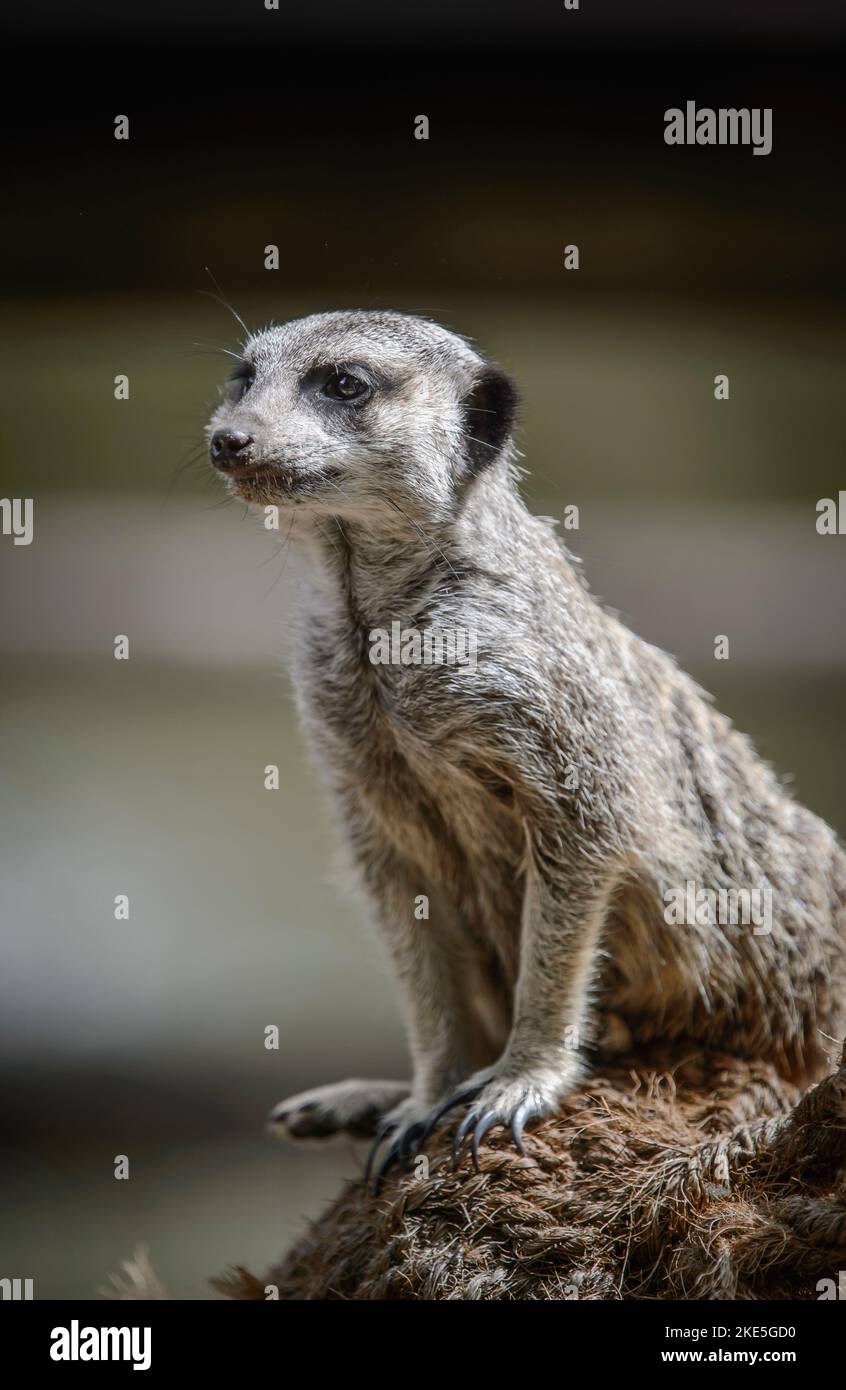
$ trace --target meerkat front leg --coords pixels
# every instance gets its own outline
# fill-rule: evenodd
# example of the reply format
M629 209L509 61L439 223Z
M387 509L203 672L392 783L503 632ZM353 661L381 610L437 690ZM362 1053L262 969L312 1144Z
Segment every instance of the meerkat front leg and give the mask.
M411 907L422 891L420 881L393 860L379 888L380 920L401 993L412 1061L413 1078L409 1094L384 1116L367 1164L368 1178L378 1156L375 1187L394 1163L406 1163L423 1133L433 1105L449 1095L460 1077L468 1073L467 1059L480 1050L476 1026L464 994L465 986L462 952L456 938L457 923L451 907L435 893L428 894L431 910L430 920L417 921Z
M466 1012L461 1006L459 973L453 968L449 909L433 895L431 920L421 921L414 917L415 900L427 889L413 869L394 851L361 836L356 847L366 887L374 904L401 990L413 1067L413 1082L349 1080L317 1088L283 1100L271 1113L270 1125L286 1138L323 1138L344 1132L356 1137L376 1135L374 1152L385 1145L381 1171L406 1156L413 1141L419 1136L434 1103L443 1099L466 1069Z
M544 856L530 842L521 930L520 963L511 1035L499 1061L469 1077L431 1117L423 1134L428 1134L454 1106L470 1102L470 1108L457 1129L452 1150L457 1154L468 1135L472 1138L472 1157L476 1165L479 1143L489 1130L498 1125L510 1127L517 1148L523 1153L522 1134L525 1127L552 1114L583 1073L582 1049L590 1023L591 992L596 975L600 934L617 874L575 863L562 873L556 857Z

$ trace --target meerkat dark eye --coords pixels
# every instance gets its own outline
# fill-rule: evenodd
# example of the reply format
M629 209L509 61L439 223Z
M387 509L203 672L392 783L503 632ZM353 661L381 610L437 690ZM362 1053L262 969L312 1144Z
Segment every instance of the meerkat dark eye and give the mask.
M324 385L322 394L332 400L345 402L362 401L370 395L370 387L366 382L348 372L339 371L330 376Z
M232 384L235 401L242 399L255 382L255 371L251 363L241 362L229 378Z

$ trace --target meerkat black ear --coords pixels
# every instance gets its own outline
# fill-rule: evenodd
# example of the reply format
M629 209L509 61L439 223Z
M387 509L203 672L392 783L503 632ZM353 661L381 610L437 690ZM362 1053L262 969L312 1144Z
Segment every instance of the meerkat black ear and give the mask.
M465 435L465 453L473 475L482 471L495 460L511 433L515 420L518 402L517 388L505 371L498 366L486 364L477 374L470 389L461 402L462 424Z

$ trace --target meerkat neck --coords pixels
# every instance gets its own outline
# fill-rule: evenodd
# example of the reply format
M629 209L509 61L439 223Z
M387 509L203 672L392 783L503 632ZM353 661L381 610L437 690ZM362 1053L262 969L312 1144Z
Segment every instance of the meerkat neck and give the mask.
M452 523L422 525L397 517L396 522L382 527L373 527L336 517L321 523L312 531L309 549L313 568L318 571L320 586L327 595L341 600L354 624L367 628L378 627L395 618L411 618L439 586L450 584L454 588L463 566Z
M438 591L456 597L468 573L490 565L498 544L490 526L492 488L500 492L503 480L480 479L477 497L468 497L456 515L437 520L413 515L404 509L388 510L372 522L346 517L323 517L310 528L306 542L313 574L325 596L341 597L355 622L366 627L381 627L396 619L412 620ZM523 506L512 492L513 503Z

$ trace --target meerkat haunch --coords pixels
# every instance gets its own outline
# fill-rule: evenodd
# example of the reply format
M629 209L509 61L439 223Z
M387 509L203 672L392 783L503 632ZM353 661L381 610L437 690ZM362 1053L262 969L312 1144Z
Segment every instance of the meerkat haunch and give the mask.
M455 1144L471 1136L473 1152L492 1125L509 1126L519 1147L523 1128L549 1115L579 1078L606 1012L634 1042L680 1038L771 1061L789 1078L810 1080L827 1067L827 1049L843 1032L846 997L846 856L829 827L789 797L749 743L665 654L638 639L594 600L549 521L530 515L519 496L512 433L517 395L507 375L456 334L423 319L389 312L344 311L308 317L252 336L209 431L211 457L233 493L255 507L279 506L306 568L293 677L302 721L330 783L360 879L383 931L407 1021L413 1067L412 1082L348 1081L304 1093L278 1105L272 1120L289 1137L377 1133L382 1171L411 1152L454 1105L466 1105ZM472 633L474 663L373 661L374 633L407 630ZM751 891L770 893L772 927L722 924L698 910L671 925L666 903L693 885L736 905Z

